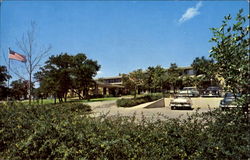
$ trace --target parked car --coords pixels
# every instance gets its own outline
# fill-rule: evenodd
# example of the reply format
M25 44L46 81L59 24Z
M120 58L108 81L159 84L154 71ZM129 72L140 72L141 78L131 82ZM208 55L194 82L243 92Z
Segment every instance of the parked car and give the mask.
M206 97L221 97L222 96L222 92L220 88L216 86L211 86L209 87L204 91L203 96Z
M192 102L190 98L188 96L186 91L180 91L175 97L175 98L170 101L170 104L171 110L178 109L192 109Z
M240 97L240 94L236 94L236 95L230 92L227 92L224 96L224 97L220 102L220 107L223 111L224 110L237 107L236 100L236 98Z
M187 91L189 96L194 97L199 97L200 94L196 87L185 87L184 86L183 91Z

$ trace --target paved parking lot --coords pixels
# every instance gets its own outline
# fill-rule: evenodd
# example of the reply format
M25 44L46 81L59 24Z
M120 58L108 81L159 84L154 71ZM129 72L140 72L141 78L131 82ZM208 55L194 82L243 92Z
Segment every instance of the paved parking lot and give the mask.
M205 98L199 97L197 98L191 98L193 105L193 110L171 110L169 106L171 98L165 98L165 105L160 108L143 108L149 104L153 103L154 102L150 102L129 108L117 107L116 102L117 101L94 102L88 104L91 105L93 112L92 116L99 116L102 114L107 114L110 116L120 115L125 116L131 116L136 115L137 119L142 117L142 115L148 118L153 118L151 117L157 118L164 119L165 117L174 118L180 117L183 118L187 117L187 114L191 114L195 112L197 110L196 109L200 108L198 112L205 112L209 110L209 108L212 109L217 108L219 107L219 103L222 98Z

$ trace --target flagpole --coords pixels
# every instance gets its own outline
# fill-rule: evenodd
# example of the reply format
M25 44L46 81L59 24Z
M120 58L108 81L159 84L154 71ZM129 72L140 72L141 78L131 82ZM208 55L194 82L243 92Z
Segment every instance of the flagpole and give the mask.
M9 100L9 90L10 92L9 88L10 84L9 86L9 79L8 77L8 83L7 81L8 85L7 99L7 103ZM8 57L8 74L10 74L10 58ZM9 55L10 51L10 47L9 49L9 51L8 55Z

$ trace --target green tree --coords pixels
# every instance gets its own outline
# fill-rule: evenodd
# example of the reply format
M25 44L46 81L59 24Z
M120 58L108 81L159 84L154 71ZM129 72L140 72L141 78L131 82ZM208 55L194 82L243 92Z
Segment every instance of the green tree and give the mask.
M73 87L71 88L75 89L77 94L78 94L79 98L80 99L85 98L83 97L88 98L89 96L88 97L89 90L90 88L95 86L95 82L93 79L94 75L95 77L97 73L101 67L96 61L89 59L88 60L86 54L80 53L74 56L73 57L73 61L71 69L73 83ZM82 93L82 94L84 97L81 96L81 91Z
M51 70L50 72L43 67L39 69L42 70L37 72L34 75L35 79L40 83L39 92L39 94L44 95L46 95L46 97L50 95L53 95L54 97L54 103L56 103L57 92L56 87L56 72Z
M58 98L60 102L67 101L67 96L68 92L72 85L72 80L70 75L71 73L72 60L72 56L66 53L55 56L51 56L48 61L45 62L45 66L40 69L42 70L35 75L37 79L40 79L41 84L40 84L44 91L53 94L55 99Z
M207 76L209 76L211 72L211 69L213 72L214 64L214 60L212 59L206 59L203 55L201 58L197 57L194 59L191 65L196 72L196 75L200 75L203 74Z
M184 75L186 76L182 76L182 83L183 87L186 86L186 87L189 86L198 86L199 80L197 77L190 76L188 75Z
M167 77L166 82L167 82L173 87L174 91L174 93L176 93L176 89L180 87L181 85L182 87L182 78L180 77L182 74L182 69L178 68L179 67L175 64L177 63L172 63L171 62L170 67L167 71Z
M10 78L12 77L8 74L6 66L0 66L0 85L2 86L6 85L6 81Z
M158 65L158 67L157 65L154 69L153 76L152 80L153 79L152 83L153 85L154 90L157 91L155 90L160 90L162 93L163 89L163 85L166 80L166 70L162 67Z
M133 92L134 96L134 98L136 98L136 94L139 88L139 87L143 86L144 82L144 77L145 75L143 71L141 70L143 69L139 69L134 71L127 74L123 74L122 77L123 84L125 87L126 88Z
M249 86L250 82L250 70L249 66L250 62L249 55L249 45L250 41L249 36L249 21L250 15L244 17L242 8L238 13L234 20L232 19L231 15L225 16L220 28L211 28L213 35L210 41L217 44L211 48L210 54L211 53L210 57L214 59L216 63L216 70L218 75L224 79L225 85L225 89L234 93L241 93L245 98L244 103L245 108L248 106L250 97L248 98L250 90Z
M144 85L146 90L147 90L151 93L153 89L154 84L153 83L154 74L155 70L155 67L148 67L145 73L144 80Z
M40 83L41 91L42 89L43 94L49 94L53 95L56 103L56 98L58 98L60 102L67 101L67 97L69 89L77 90L78 96L81 97L80 93L83 92L84 97L88 98L88 94L89 88L93 86L94 82L93 78L96 74L100 67L97 62L90 59L87 59L86 55L81 53L74 56L73 56L66 53L55 56L51 56L46 62L44 67L40 68L40 71L35 74L36 79L38 79Z
M21 79L17 79L19 80L12 81L11 86L10 84L11 88L11 94L14 99L19 100L23 99L27 99L28 95L29 85L29 81ZM34 86L32 83L31 87L34 88Z
M195 59L191 65L196 72L196 76L199 76L200 78L200 82L198 83L196 83L200 85L200 88L207 88L209 86L213 85L217 86L220 85L219 82L217 75L216 66L215 61L212 59L208 59L203 56L201 58L197 57Z
M12 77L8 74L7 69L5 66L0 66L0 100L6 98L8 94L8 88L6 86L6 81Z

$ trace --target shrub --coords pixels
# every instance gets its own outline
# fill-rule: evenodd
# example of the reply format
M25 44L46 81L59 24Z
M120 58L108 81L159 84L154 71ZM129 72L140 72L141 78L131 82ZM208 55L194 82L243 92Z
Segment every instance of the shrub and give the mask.
M5 105L0 107L0 158L3 159L122 159L219 159L246 159L250 157L249 126L241 112L236 110L225 112L218 110L200 114L196 113L183 120L179 119L169 119L153 121L145 119L138 121L133 117L112 117L102 116L97 118L93 118L78 112L73 112L64 105L29 106L21 105L15 105L9 106Z
M104 98L104 95L100 94L93 94L95 95L90 95L89 98Z
M69 109L73 112L79 112L77 111L84 112L91 111L91 106L85 104L79 103L71 103L71 105L66 105L71 108Z
M161 94L149 94L142 97L140 97L129 99L123 99L125 98L119 99L117 101L117 106L122 107L130 107L138 105L144 103L154 101L159 99L163 97L162 96Z

